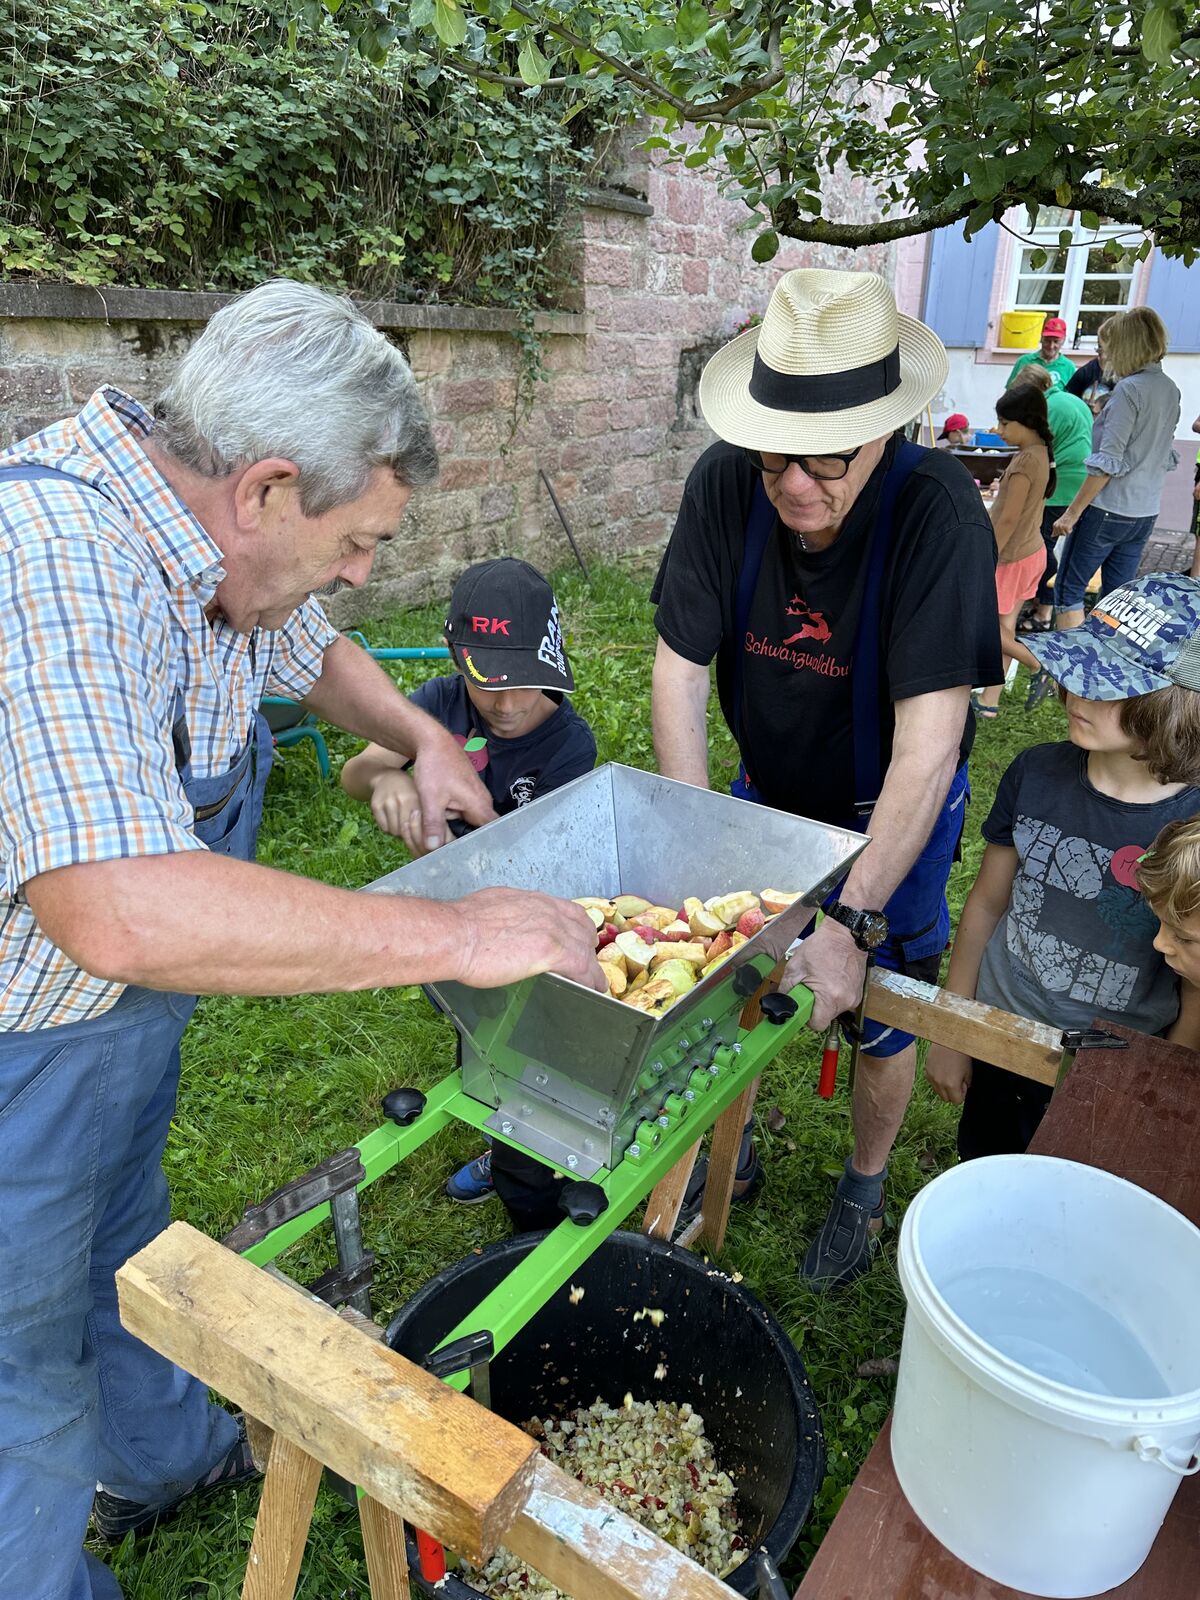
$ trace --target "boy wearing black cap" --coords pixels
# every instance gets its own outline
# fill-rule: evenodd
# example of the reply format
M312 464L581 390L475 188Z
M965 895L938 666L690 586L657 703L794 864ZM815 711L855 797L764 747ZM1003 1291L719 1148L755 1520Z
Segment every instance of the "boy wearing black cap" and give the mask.
M574 690L574 677L565 651L557 602L548 581L529 563L513 558L498 558L471 565L454 586L444 632L457 672L427 681L409 698L461 741L488 791L498 815L504 815L592 770L597 753L592 729L564 698ZM415 857L427 853L418 801L407 757L370 743L342 766L341 783L352 797L369 803L379 828L402 839ZM517 1225L542 1227L559 1219L546 1216L558 1196L546 1168L506 1148L502 1160L502 1194ZM451 1176L446 1193L459 1203L478 1203L495 1193L490 1148Z

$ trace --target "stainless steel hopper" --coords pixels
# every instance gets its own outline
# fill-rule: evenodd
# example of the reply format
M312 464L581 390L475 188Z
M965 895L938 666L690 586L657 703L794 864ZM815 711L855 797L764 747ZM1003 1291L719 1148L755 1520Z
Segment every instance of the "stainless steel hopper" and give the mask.
M803 895L659 1018L555 975L544 975L496 990L477 990L450 981L431 988L463 1037L463 1090L495 1110L488 1125L583 1179L619 1160L643 1119L653 1119L672 1095L687 1100L693 1073L706 1071L717 1047L734 1042L743 1000L790 946L866 844L865 836L612 763L368 886L369 891L448 900L491 885L535 889L566 898L634 893L667 905L739 890L770 887Z

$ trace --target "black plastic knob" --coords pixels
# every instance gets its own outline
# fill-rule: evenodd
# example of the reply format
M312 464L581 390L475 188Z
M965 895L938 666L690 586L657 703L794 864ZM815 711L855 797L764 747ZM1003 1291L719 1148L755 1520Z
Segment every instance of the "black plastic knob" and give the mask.
M748 961L735 972L732 982L732 986L736 995L743 999L748 999L757 991L763 980L761 975L753 963Z
M558 1200L559 1209L576 1225L585 1226L595 1221L608 1207L608 1198L600 1185L586 1181L572 1181L564 1185Z
M794 1016L797 1010L797 1001L791 996L777 991L764 995L760 1003L763 1016L773 1025L780 1025Z
M426 1107L426 1095L417 1089L405 1087L392 1090L381 1100L381 1107L385 1116L394 1123L402 1127L408 1127L420 1117Z

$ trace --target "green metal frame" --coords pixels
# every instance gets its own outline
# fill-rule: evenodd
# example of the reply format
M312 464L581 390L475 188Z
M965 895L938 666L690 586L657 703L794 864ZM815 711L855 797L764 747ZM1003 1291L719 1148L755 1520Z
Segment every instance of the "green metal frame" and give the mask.
M735 1043L717 1046L710 1064L693 1072L686 1095L669 1095L657 1119L640 1124L637 1138L614 1169L603 1168L591 1179L603 1189L609 1206L594 1222L582 1226L565 1219L444 1339L443 1344L484 1327L491 1332L497 1353L515 1336L711 1125L807 1023L814 1003L810 992L802 986L790 991L798 1006L793 1016L777 1024L764 1018L751 1030L740 1029ZM384 1123L356 1144L366 1173L359 1192L393 1169L454 1120L483 1130L494 1109L463 1093L457 1070L434 1086L419 1117L407 1128ZM265 1265L330 1217L330 1206L326 1202L280 1226L243 1253L254 1264ZM489 1135L535 1157L538 1153L488 1127ZM465 1390L470 1375L464 1371L446 1381Z

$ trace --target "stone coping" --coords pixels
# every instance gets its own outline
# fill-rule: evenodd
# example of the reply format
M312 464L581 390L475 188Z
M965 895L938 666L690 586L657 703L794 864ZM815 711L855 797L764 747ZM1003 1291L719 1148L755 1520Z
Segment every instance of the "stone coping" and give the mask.
M0 283L0 318L61 320L136 321L202 323L235 297L231 294L147 289L113 286L91 287L29 280ZM361 307L378 328L405 331L461 331L483 333L510 333L519 327L516 314L507 310L448 305L361 301ZM587 335L592 329L592 319L587 313L541 312L535 316L534 331L554 335Z

